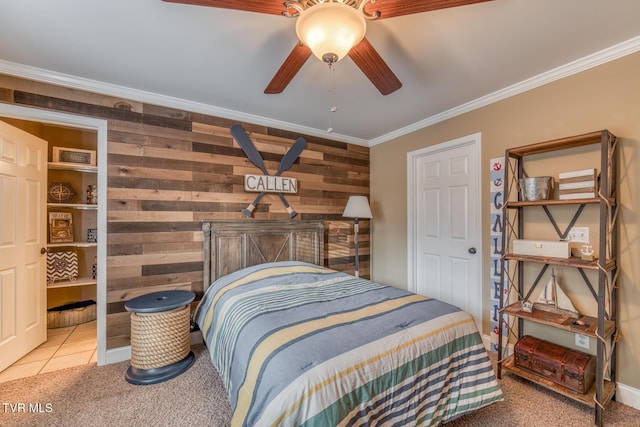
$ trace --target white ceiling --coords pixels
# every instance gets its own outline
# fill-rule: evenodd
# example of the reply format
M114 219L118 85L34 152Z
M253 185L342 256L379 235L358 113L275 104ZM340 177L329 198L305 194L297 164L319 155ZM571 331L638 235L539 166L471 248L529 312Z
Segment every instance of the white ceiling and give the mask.
M368 23L367 37L403 84L401 89L387 96L382 96L348 57L335 66L334 103L330 98L331 79L328 67L312 56L281 95L264 95L264 89L297 41L293 19L265 14L169 3L158 0L0 0L0 72L151 102L160 103L221 116L364 145L376 144L451 116L615 58L640 50L640 0L498 0ZM338 108L336 113L328 112L332 104ZM325 132L331 125L333 134Z

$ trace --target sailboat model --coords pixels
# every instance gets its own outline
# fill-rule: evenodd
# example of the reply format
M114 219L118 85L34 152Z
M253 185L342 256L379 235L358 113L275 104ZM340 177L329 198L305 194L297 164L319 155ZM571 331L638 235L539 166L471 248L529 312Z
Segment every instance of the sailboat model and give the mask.
M560 287L557 282L553 268L550 280L540 294L537 300L534 304L534 309L551 312L573 318L579 318L580 314L569 298Z

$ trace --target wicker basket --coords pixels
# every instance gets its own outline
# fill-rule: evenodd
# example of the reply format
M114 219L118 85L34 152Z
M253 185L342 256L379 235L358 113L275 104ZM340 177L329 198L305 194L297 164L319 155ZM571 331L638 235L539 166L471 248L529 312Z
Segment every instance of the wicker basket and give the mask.
M80 324L95 320L96 320L96 303L93 301L87 301L49 309L47 313L47 328L50 329L66 327ZM60 309L64 307L66 309Z

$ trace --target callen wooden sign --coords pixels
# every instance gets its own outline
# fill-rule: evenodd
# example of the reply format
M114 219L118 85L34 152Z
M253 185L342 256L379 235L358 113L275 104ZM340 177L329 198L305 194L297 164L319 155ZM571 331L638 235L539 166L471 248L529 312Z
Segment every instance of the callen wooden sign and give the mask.
M273 176L269 174L264 165L264 162L262 157L251 141L241 125L237 124L231 127L231 133L251 162L262 171L265 175L245 175L245 191L260 192L256 198L243 212L246 216L251 217L256 205L266 192L273 192L277 193L284 205L290 217L294 218L297 214L285 199L282 193L297 193L297 180L294 178L289 178L281 177L281 174L289 169L297 159L306 146L307 142L300 136L284 155L280 163L278 170Z
M294 178L278 176L246 174L244 178L244 190L250 192L291 193L297 193L297 180Z

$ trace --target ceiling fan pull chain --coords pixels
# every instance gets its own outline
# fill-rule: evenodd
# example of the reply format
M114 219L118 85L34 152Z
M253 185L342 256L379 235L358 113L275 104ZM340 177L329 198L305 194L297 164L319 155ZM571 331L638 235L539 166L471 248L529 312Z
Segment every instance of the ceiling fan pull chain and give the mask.
M337 112L337 107L335 104L335 72L333 61L328 63L330 75L330 88L329 93L330 97L329 120L329 127L326 131L330 133L333 132L333 113Z

